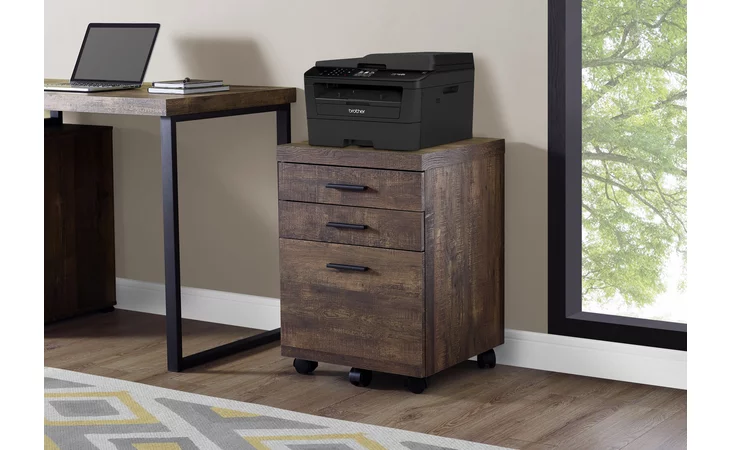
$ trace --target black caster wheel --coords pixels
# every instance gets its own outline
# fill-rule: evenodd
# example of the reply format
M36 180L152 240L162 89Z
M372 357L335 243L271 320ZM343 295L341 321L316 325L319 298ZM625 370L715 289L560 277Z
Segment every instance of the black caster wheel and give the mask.
M301 374L309 374L313 372L318 366L318 362L314 361L307 360L301 359L294 359L293 365L297 372Z
M349 380L352 385L358 386L367 387L370 383L372 379L372 371L368 370L355 368L351 368L349 375Z
M491 349L478 355L477 358L478 367L483 369L484 368L494 368L496 365L496 355L493 349Z
M422 378L408 377L407 380L407 387L411 392L415 394L419 394L423 392L427 387L427 382L426 378Z

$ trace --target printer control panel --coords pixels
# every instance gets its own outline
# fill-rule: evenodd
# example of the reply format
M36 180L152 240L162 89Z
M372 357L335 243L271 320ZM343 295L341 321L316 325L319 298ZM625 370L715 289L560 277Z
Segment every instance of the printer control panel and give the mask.
M405 79L410 80L420 78L427 72L397 71L369 68L348 68L326 67L317 67L318 76L338 78L361 78L394 79Z
M320 68L319 71L321 76L342 77L370 77L376 73L378 69L368 69L346 68Z

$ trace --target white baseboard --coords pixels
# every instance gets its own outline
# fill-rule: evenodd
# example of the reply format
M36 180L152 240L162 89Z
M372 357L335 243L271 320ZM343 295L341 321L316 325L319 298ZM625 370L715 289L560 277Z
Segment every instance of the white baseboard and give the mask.
M687 389L687 352L631 345L508 329L505 333L505 343L496 349L498 363L521 367L682 389ZM280 327L280 299L186 287L182 288L182 316L186 318L250 328L269 330ZM158 314L164 314L164 288L162 284L117 278L117 309Z
M498 363L515 366L601 378L682 389L687 389L687 352L633 345L508 329L505 333L505 344L495 349Z
M182 287L182 317L184 318L264 330L270 330L280 327L280 304L279 299L189 287ZM117 278L117 309L164 315L165 310L164 284Z

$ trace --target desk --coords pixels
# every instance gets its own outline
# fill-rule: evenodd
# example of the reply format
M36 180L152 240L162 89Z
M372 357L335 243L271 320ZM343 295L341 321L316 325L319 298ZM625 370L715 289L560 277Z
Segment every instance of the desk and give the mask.
M63 123L63 112L74 112L154 116L160 118L162 170L165 283L166 312L167 359L169 371L177 372L239 352L272 342L280 339L280 330L276 329L184 357L182 353L180 259L178 210L177 149L176 127L179 122L270 112L276 112L277 145L291 142L291 123L290 104L296 101L296 88L231 86L231 91L190 95L172 95L148 94L146 85L140 89L93 93L78 93L46 91L44 95L44 109L50 111L49 125ZM46 82L58 82L46 78Z

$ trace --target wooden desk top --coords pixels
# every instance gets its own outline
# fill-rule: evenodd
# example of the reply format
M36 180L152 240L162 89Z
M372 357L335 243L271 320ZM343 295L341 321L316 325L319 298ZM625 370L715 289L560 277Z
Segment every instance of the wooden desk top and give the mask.
M296 101L296 88L285 87L231 86L230 91L185 95L149 94L146 89L151 85L146 82L140 89L89 93L82 93L51 91L44 91L44 109L58 111L159 116L173 116L256 107L290 104ZM59 82L68 80L45 79L45 82Z

